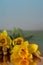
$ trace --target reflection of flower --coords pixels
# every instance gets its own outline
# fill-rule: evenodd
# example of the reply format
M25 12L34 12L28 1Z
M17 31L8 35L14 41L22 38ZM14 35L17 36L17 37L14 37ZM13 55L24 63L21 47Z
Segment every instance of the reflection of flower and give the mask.
M16 45L14 44L18 45L22 44L23 40L24 42L23 38L20 37L13 40L13 45Z
M0 34L0 46L3 46L7 44L7 42L6 37Z

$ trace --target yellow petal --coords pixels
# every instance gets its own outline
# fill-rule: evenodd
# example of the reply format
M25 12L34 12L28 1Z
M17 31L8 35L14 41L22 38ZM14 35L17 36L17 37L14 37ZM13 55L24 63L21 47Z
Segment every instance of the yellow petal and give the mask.
M20 45L15 45L17 46L14 46L12 50L10 51L15 54L16 53L18 53L20 49Z
M22 46L28 47L29 43L28 41L24 41L22 44Z
M38 49L36 52L37 53L40 55L41 55L41 53Z
M19 56L23 58L28 56L29 52L28 54L28 49L26 47L22 47L22 45L19 51Z
M2 34L5 36L9 35L8 34L6 30L3 30Z
M10 37L8 36L6 37L7 41L7 45L11 45L12 41Z
M36 44L29 44L28 50L29 48L29 53L33 53L37 51L38 47L38 45Z
M33 58L32 54L29 53L28 57L29 59L33 59Z

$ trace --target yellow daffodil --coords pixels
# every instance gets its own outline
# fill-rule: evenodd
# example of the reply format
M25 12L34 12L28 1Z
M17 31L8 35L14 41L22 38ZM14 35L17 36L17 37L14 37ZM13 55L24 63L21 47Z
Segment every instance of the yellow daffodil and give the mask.
M28 52L27 48L23 47L21 47L19 52L19 56L23 58L27 57L29 53Z
M5 45L8 49L10 45L11 45L12 41L10 37L9 38L8 34L6 30L4 30L0 35L0 46L3 45L1 46Z
M29 53L33 53L37 51L38 47L38 45L36 44L29 44L28 48L29 52Z
M24 42L23 38L20 37L13 40L13 45L18 45L22 44L23 40Z
M7 42L6 37L0 34L0 46L3 46L7 44Z
M6 43L5 47L8 48L11 46L12 41L10 37L8 36L6 37L5 37L7 41L7 45Z

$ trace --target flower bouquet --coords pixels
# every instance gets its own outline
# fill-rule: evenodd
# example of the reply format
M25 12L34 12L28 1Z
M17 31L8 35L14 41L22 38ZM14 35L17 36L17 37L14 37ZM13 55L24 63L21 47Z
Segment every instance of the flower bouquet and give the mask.
M4 61L7 62L7 61L13 64L14 65L36 65L38 64L36 63L41 61L40 56L41 58L41 53L40 52L37 44L35 43L29 43L29 41L25 41L24 38L20 37L16 38L12 40L6 31L5 29L1 34L0 32L0 60L2 60L3 63ZM3 59L4 56L5 59ZM0 61L0 62L1 62L2 61Z

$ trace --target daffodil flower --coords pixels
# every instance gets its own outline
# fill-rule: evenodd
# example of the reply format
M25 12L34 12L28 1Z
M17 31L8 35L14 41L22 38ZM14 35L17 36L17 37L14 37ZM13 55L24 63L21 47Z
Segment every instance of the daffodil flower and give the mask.
M19 37L13 40L13 45L21 45L24 40L23 38Z
M22 57L23 58L28 57L28 53L29 54L27 49L23 48L20 48L19 54L21 58Z
M0 35L0 46L5 46L7 43L6 37L2 35Z
M36 44L29 44L28 49L29 53L33 53L37 51L38 49L38 45Z

